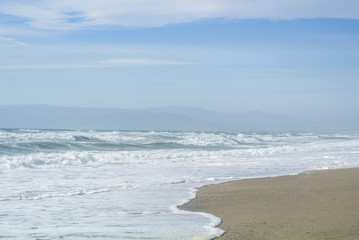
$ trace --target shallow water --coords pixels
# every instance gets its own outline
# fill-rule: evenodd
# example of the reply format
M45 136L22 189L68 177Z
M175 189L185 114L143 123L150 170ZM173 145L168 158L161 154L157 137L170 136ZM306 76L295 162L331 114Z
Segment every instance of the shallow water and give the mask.
M220 220L207 214L190 213L178 210L176 206L194 197L194 188L208 184L238 179L293 174L310 170L327 169L359 166L359 132L262 132L258 133L190 132L101 131L79 130L45 130L1 129L0 137L0 238L9 239L206 239L221 234L221 230L213 227Z

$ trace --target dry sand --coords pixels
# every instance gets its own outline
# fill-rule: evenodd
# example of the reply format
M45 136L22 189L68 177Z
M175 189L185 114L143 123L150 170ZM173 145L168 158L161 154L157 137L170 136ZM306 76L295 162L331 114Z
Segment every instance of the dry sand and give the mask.
M299 240L314 239L359 240L359 168L354 169L344 169L303 173L299 175L237 181L202 187L197 194L197 198L181 208L186 210L210 213L221 218L223 222L219 227L227 232L220 239L251 239Z

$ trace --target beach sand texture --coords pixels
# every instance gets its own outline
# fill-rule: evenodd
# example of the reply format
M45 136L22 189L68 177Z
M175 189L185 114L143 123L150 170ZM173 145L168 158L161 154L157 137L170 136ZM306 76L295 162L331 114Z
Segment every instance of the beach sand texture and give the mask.
M220 218L224 221L219 227L227 233L218 239L234 239L238 240L245 239L301 240L312 239L359 240L359 168L301 173L296 176L288 176L237 181L207 186L200 188L195 199L181 209L210 213Z

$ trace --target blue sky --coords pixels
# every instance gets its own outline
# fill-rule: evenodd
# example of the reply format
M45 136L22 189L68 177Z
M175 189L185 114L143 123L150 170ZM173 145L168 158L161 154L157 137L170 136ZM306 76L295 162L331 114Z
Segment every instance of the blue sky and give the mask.
M190 106L230 112L260 111L288 115L306 115L357 114L359 110L359 11L359 2L350 0L340 1L308 0L283 2L278 0L258 1L231 0L163 1L159 0L45 1L13 1L1 0L0 5L0 105L27 104L45 104L67 106L138 108L169 106Z

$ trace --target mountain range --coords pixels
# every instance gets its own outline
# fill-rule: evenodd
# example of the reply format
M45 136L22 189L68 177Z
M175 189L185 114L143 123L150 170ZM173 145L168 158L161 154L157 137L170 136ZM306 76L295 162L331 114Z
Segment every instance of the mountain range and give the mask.
M98 108L68 107L64 107L44 105L16 105L12 106L0 106L0 128L23 128L46 129L91 129L114 130L148 130L171 131L247 131L270 130L292 130L315 129L359 129L357 122L358 118L354 117L334 116L321 119L316 119L296 118L287 116L275 115L256 111L237 114L222 112L211 111L200 108L186 107L164 107L158 108L136 109Z

